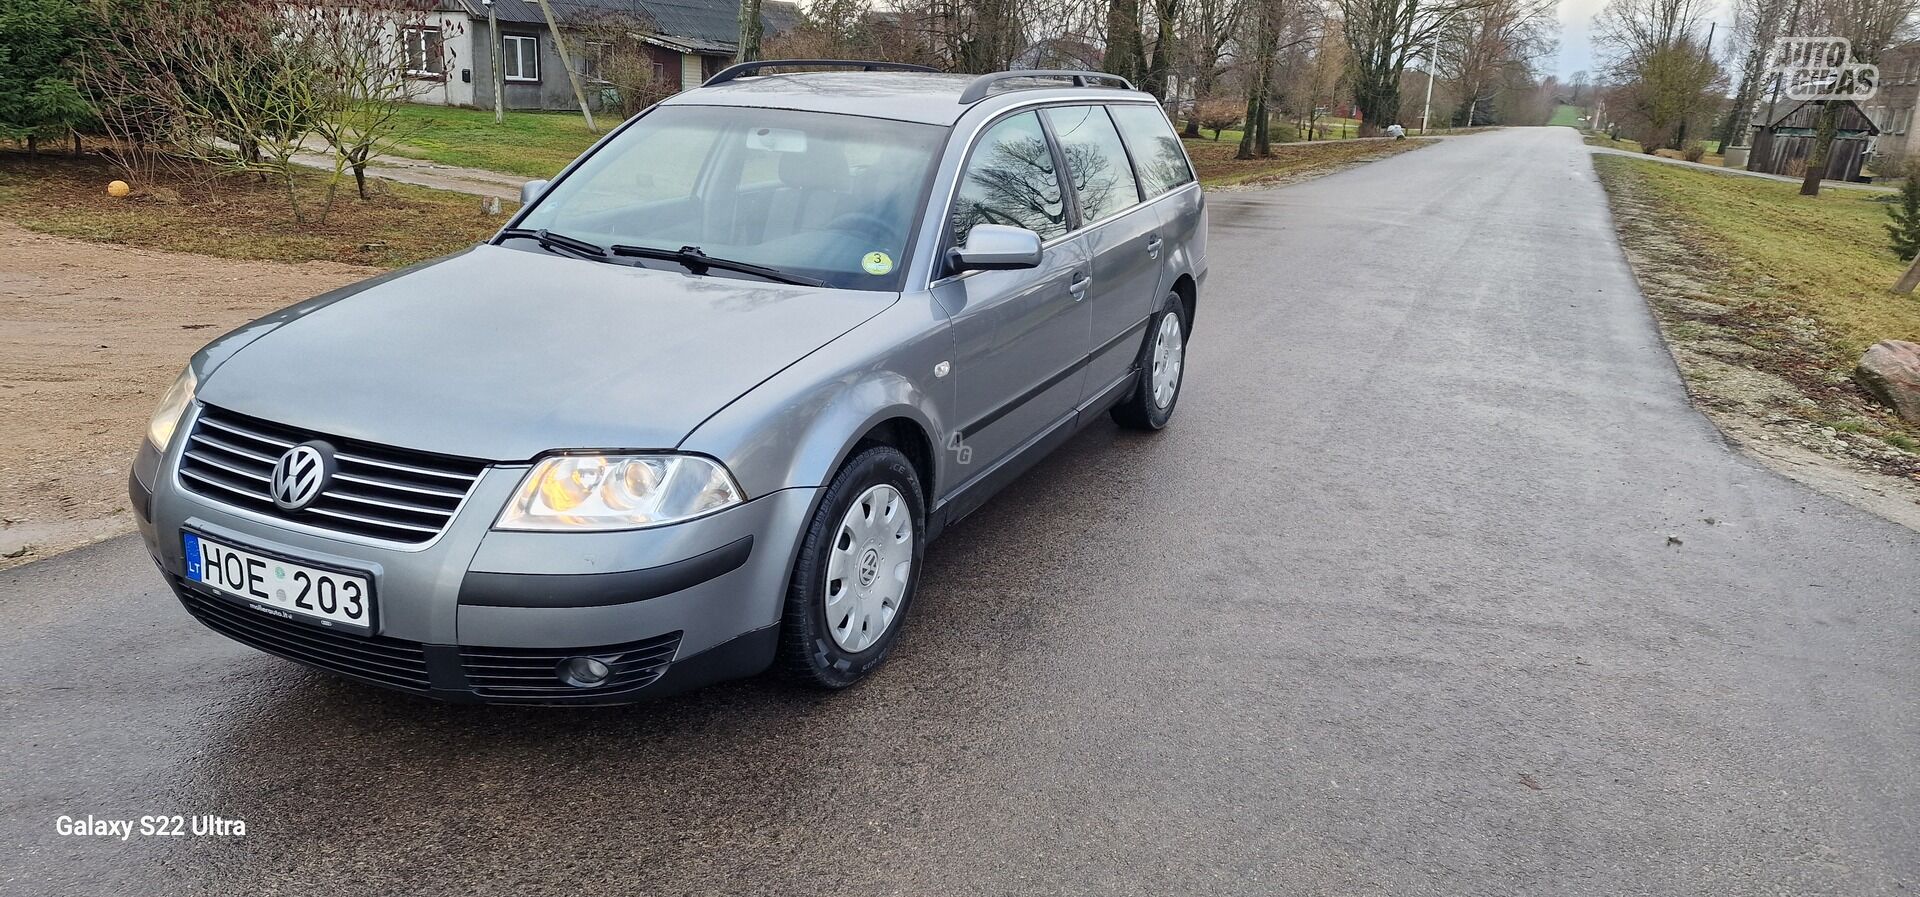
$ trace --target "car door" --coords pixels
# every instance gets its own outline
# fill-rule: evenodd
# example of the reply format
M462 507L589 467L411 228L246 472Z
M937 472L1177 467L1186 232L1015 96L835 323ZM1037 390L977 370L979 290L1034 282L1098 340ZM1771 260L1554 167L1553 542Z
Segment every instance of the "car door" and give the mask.
M1168 118L1155 103L1114 103L1107 107L1131 158L1141 194L1158 219L1158 235L1161 241L1161 277L1155 296L1163 296L1173 288L1180 274L1204 266L1206 233L1204 195L1198 187L1189 160Z
M1084 240L1092 259L1091 284L1085 292L1092 334L1080 402L1091 402L1130 376L1137 358L1146 320L1156 308L1160 295L1162 244L1157 210L1142 204L1138 180L1119 132L1102 104L1048 107L1043 114L1070 173Z
M1045 434L1068 425L1083 391L1083 364L1091 336L1088 306L1082 299L1091 264L1083 238L1071 234L1071 208L1059 179L1057 155L1034 111L1005 116L984 130L969 152L953 200L942 249L963 245L973 225L987 223L1024 227L1039 234L1045 246L1040 267L1022 270L948 273L933 283L934 296L951 318L955 346L950 375L955 378L955 420L960 423L946 446L960 470L951 480L960 491Z

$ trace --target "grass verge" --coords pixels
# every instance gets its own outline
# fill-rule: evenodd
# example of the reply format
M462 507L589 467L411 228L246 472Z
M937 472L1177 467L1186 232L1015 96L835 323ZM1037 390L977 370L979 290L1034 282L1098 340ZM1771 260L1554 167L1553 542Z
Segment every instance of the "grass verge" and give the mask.
M104 187L121 174L99 157L0 153L0 215L35 231L88 240L241 259L288 261L327 260L389 268L443 255L487 238L504 220L484 213L479 199L467 195L370 180L371 199L358 200L350 180L343 183L334 206L323 223L314 219L323 197L324 175L305 171L298 178L302 207L311 210L303 223L292 219L283 184L243 175L215 177L202 182L176 181L137 185L133 195L118 199L108 196Z
M1905 268L1886 247L1887 196L1839 190L1802 198L1793 184L1723 175L1620 156L1596 155L1593 162L1612 203L1617 228L1641 285L1698 404L1731 432L1793 443L1813 452L1920 482L1920 429L1901 422L1854 383L1850 374L1865 348L1880 339L1920 340L1920 300L1887 291Z
M1583 138L1588 145L1604 147L1636 153L1645 153L1644 147L1640 142L1626 138L1615 139L1596 133L1584 133ZM1707 151L1699 161L1703 164L1718 166L1724 166L1724 155L1720 153L1720 145L1718 141L1709 140L1703 142ZM1664 158L1684 160L1684 154L1673 149L1661 148L1653 154Z
M400 109L399 143L392 154L448 165L488 170L534 178L550 178L602 136L588 131L579 113L508 112L503 123L496 124L492 111L408 104ZM619 121L595 117L603 132Z
M1289 182L1413 150L1434 141L1410 137L1404 140L1375 139L1343 141L1322 141L1274 145L1272 157L1266 159L1236 160L1237 144L1193 139L1185 142L1199 178L1205 187L1256 186Z

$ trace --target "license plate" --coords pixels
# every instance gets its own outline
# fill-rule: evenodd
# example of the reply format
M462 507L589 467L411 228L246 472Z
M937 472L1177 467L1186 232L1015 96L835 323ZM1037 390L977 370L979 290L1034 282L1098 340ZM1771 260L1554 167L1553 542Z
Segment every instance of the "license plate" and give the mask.
M367 576L311 566L217 542L192 532L182 532L187 578L227 595L237 597L270 614L299 619L328 627L370 634L373 615L371 582Z

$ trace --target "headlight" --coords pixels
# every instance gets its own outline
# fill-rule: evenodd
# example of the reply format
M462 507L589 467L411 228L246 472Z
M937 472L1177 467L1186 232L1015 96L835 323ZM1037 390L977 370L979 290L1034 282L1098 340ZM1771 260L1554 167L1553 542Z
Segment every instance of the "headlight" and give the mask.
M554 531L627 529L663 525L697 517L740 503L743 496L725 468L713 460L693 455L654 454L617 456L567 455L544 458L529 473L495 524L497 529Z
M165 450L181 418L193 400L196 392L197 382L190 367L183 371L165 393L149 421L147 438L156 449Z

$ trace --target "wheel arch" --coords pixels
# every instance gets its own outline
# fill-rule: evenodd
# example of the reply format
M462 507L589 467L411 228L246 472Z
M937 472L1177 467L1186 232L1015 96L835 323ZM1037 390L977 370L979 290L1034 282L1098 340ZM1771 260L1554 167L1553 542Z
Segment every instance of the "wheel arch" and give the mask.
M1197 311L1197 284L1191 273L1182 272L1175 280L1171 288L1174 293L1179 296L1181 301L1187 329L1189 336L1193 329Z
M886 446L894 448L906 456L913 467L920 484L925 503L931 507L935 498L936 469L933 439L919 420L905 415L896 415L874 423L845 449L835 467L835 472L865 446Z

